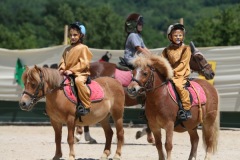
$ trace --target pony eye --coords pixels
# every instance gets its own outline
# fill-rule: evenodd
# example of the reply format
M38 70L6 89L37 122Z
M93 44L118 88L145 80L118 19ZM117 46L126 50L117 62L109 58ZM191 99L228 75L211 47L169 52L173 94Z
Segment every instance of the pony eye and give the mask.
M36 88L36 84L35 83L31 83L31 87L34 88Z
M143 72L143 74L145 77L149 74L147 72Z

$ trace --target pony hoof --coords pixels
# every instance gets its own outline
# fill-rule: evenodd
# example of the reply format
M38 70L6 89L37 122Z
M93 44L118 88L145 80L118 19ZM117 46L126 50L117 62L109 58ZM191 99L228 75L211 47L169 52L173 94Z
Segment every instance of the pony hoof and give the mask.
M100 160L109 160L108 157L101 157Z
M136 139L138 139L142 136L142 132L141 131L137 131L136 136L135 135Z
M97 142L94 138L93 140L89 141L89 144L97 144Z
M67 159L70 160L74 160L76 159L72 156L71 156Z
M54 160L61 160L59 159L63 156L56 156L56 155L51 159Z
M107 154L103 153L103 154L100 158L100 160L108 160L108 158Z
M74 143L78 143L81 139L81 135L74 135Z
M155 143L155 142L154 138L149 138L147 139L148 143L156 144Z
M112 159L113 160L121 160L121 157L120 156L116 154Z

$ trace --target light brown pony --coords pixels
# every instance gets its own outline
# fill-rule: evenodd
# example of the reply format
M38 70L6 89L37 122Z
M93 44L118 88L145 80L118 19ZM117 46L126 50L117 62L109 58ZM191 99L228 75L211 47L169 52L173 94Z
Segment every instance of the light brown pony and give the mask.
M149 126L154 135L156 147L158 151L159 160L165 160L165 156L163 149L162 140L161 129L164 129L166 132L166 138L165 147L167 155L166 159L169 160L171 159L171 153L173 146L172 142L173 136L173 131L179 132L183 132L187 131L190 136L191 145L191 149L189 157L189 160L196 159L197 153L197 149L199 138L197 131L198 125L202 124L203 140L206 152L205 160L209 160L212 154L217 150L219 127L219 106L218 108L219 99L218 94L215 88L208 82L205 80L197 79L193 80L198 83L203 89L206 95L207 100L205 105L200 106L192 106L191 110L192 118L182 122L184 127L180 125L174 126L177 119L178 106L168 93L167 84L173 75L173 71L170 65L166 59L158 56L152 56L148 58L140 57L136 58L134 62L135 69L133 72L133 79L128 88L129 95L134 97L140 92L146 92L146 98L145 111L148 121Z
M111 63L100 61L102 62L94 62L90 64L90 68L91 76L90 74L91 79L94 79L100 77L108 76L109 77L115 78L115 72L117 65L113 63ZM126 87L123 87L125 92L125 103L124 103L126 107L137 105L141 104L136 100L136 98L131 97L127 94ZM150 143L154 143L154 139L152 134L149 128L144 128L142 132L138 132L136 135L136 137L137 139L146 134L147 134L147 141ZM86 141L89 141L89 143L97 143L97 141L93 138L91 137L89 129L89 126L84 126L84 130L85 138ZM82 127L77 127L76 129L75 140L76 142L80 141L81 136L83 132Z
M69 159L75 159L74 144L74 131L75 125L83 126L95 124L99 122L103 128L105 135L106 141L104 150L101 159L107 159L110 154L111 145L113 134L109 121L109 117L111 116L115 124L116 130L117 140L118 138L116 152L113 159L120 159L122 146L124 142L123 117L124 107L124 91L120 83L116 80L112 78L108 77L101 77L94 80L99 83L102 88L104 92L104 96L103 100L97 102L91 103L91 109L90 113L85 116L81 117L82 122L80 122L78 117L75 116L76 112L76 107L65 95L62 89L62 84L64 77L60 75L58 70L54 69L44 68L40 68L36 66L32 68L27 68L22 77L23 79L25 88L19 103L21 109L26 111L30 111L40 98L46 97L46 112L49 117L55 132L55 137L56 151L53 159L60 159L62 155L61 145L62 129L63 124L66 124L68 129L68 135L67 139L69 146L70 151L69 154Z

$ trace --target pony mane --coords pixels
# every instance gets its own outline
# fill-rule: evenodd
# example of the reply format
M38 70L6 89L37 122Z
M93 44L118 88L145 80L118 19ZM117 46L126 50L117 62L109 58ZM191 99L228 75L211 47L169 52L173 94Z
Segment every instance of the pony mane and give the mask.
M59 87L63 79L63 77L62 77L57 69L47 68L44 67L42 68L36 66L32 68L27 68L25 72L23 74L23 79L24 83L28 81L37 81L37 83L39 83L41 82L40 75L40 71L42 72L43 80L47 82L49 86L49 87L54 88Z
M63 80L63 76L61 76L59 71L57 69L49 68L41 68L42 71L44 76L45 81L46 81L51 88L53 88L60 87L60 83L61 84Z
M148 66L152 67L154 68L168 79L171 79L173 76L173 70L170 64L167 59L158 55L153 54L149 56L146 56L140 55L135 58L132 62L133 66L136 67L144 68Z

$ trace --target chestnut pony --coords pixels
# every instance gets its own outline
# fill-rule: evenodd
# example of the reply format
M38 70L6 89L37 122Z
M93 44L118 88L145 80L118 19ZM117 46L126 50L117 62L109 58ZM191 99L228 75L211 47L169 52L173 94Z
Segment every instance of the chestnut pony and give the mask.
M207 61L201 52L196 48L195 47L193 43L191 42L190 44L192 52L192 54L190 64L191 70L198 73L203 76L208 80L214 78L215 74L211 66ZM102 62L95 62L91 63L90 72L91 70L91 79L94 79L98 77L104 76L115 77L116 64L100 61ZM147 127L148 128L143 128L143 130L136 133L136 137L137 139L147 134L148 135L147 139L149 143L154 143L154 140L151 133L150 129ZM126 91L126 87L125 90L125 106L132 106L137 105L140 103L134 98L130 98ZM89 141L91 143L96 143L96 140L94 139L90 136L89 127L85 125L84 130L85 136L85 140ZM76 132L76 141L79 141L80 138L79 138L83 131L82 131L81 127L77 127Z
M191 145L191 149L189 157L189 160L196 159L197 153L197 148L199 140L197 129L198 125L202 125L203 140L206 152L205 160L209 160L212 154L216 152L217 148L218 141L219 125L219 109L218 105L219 101L219 97L217 91L210 83L205 80L197 79L192 80L198 83L202 88L205 93L206 97L206 102L201 105L197 104L197 105L191 107L192 118L182 122L183 125L174 126L177 119L177 114L179 107L177 103L173 99L168 92L167 84L170 83L169 80L173 75L173 71L168 61L164 58L157 56L153 55L147 58L145 57L137 57L133 63L135 68L133 71L133 78L132 82L128 85L128 91L129 95L134 97L141 92L145 92L146 94L145 113L148 120L148 124L150 128L153 133L157 150L158 150L159 160L171 160L171 153L173 146L172 142L173 136L173 131L179 132L183 132L187 131L190 137ZM165 156L163 149L162 140L161 129L164 129L166 133L166 138L165 147L167 155Z
M123 117L125 96L124 91L120 83L116 80L112 78L108 77L101 77L94 80L102 87L104 94L104 98L101 100L96 102L92 102L91 107L90 113L85 116L80 117L82 121L79 121L79 118L75 116L76 110L76 105L69 100L65 95L63 91L63 87L62 83L64 79L64 77L60 75L59 71L55 69L46 68L42 68L35 66L32 68L27 68L22 76L24 83L25 88L19 103L21 109L26 111L30 111L39 100L44 97L46 98L46 112L49 117L55 132L55 137L56 151L53 159L60 159L62 156L61 144L62 130L63 123L67 125L68 133L67 141L68 141L70 151L69 154L69 159L75 159L74 144L74 130L76 125L82 126L95 124L99 122L104 130L106 141L104 151L100 159L107 159L110 154L111 144L113 135L113 131L109 122L110 115L115 123L117 139L117 147L116 152L113 159L120 159L122 146L124 142Z

